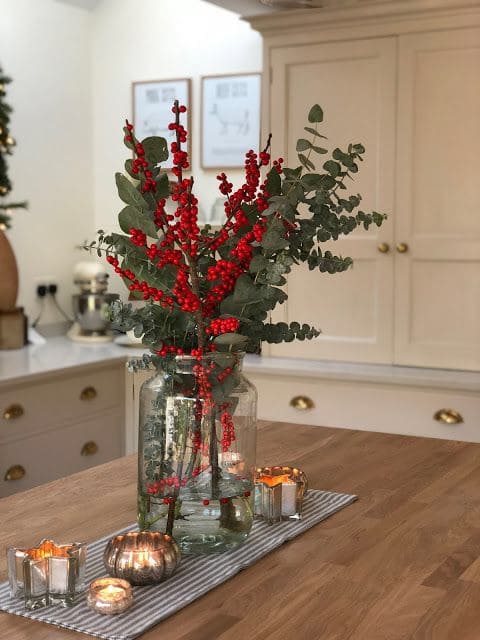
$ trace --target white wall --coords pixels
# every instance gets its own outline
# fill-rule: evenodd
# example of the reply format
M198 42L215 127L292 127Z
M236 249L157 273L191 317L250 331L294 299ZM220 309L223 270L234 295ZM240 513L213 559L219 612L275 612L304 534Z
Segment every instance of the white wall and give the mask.
M37 315L38 305L35 295L35 284L38 277L51 275L58 281L61 304L70 311L72 288L72 265L85 255L74 251L74 246L91 235L94 227L92 201L92 148L90 30L91 14L78 8L65 5L55 0L0 0L0 63L14 81L9 85L7 100L15 110L12 117L11 132L18 144L9 162L11 179L14 184L12 199L29 200L29 210L14 212L13 227L8 234L16 254L20 273L20 290L18 304L25 306L31 321ZM41 321L59 321L59 315L48 313Z
M115 172L122 169L127 153L122 141L122 128L125 117L131 117L131 82L137 80L192 77L193 150L192 167L201 209L208 211L218 194L215 170L202 171L199 167L200 79L202 75L256 71L261 70L261 37L235 14L201 0L102 0L92 13L56 0L0 0L0 62L14 80L9 89L8 101L15 108L10 129L18 144L10 162L10 175L14 184L13 198L29 200L29 211L15 213L10 238L17 257L21 282L18 304L25 306L31 321L37 316L36 284L41 276L52 276L58 281L61 305L71 310L72 266L88 255L73 248L85 239L93 239L98 228L113 229L121 204L117 197L114 181ZM112 290L127 293L118 278L112 278ZM47 313L41 320L47 322L60 319L53 313ZM232 171L234 181L243 179L240 171Z
M93 62L94 202L96 228L111 229L122 206L116 194L113 174L122 169L128 153L122 142L124 118L132 116L131 81L192 77L192 144L192 164L196 194L199 198L201 210L208 211L218 195L216 175L218 170L200 170L200 76L205 75L260 71L262 67L262 52L261 37L235 14L200 0L103 0L93 14L92 28ZM230 171L234 184L243 178L241 171Z

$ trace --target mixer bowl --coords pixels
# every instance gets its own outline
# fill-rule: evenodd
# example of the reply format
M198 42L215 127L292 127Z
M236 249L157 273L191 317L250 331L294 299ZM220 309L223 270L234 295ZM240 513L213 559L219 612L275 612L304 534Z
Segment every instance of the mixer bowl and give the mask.
M108 318L108 308L111 303L119 298L119 294L103 293L83 293L73 295L73 308L75 319L79 325L83 333L89 335L102 335L110 328L110 322Z

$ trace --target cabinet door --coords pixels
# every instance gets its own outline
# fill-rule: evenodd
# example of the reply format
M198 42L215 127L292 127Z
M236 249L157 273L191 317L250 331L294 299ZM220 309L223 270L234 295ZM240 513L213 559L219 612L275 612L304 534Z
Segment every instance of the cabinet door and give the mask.
M469 369L479 369L480 363L480 29L462 29L435 33L401 36L399 42L399 86L396 229L396 241L409 245L406 253L396 253L396 330L395 361L400 364Z
M324 108L325 122L319 130L329 138L323 146L346 148L350 142L361 142L366 148L365 159L354 182L349 183L349 192L363 194L362 210L393 211L396 56L396 38L379 38L366 40L280 48L271 50L272 79L270 102L270 124L273 135L273 154L286 156L287 166L297 167L296 139L303 136L309 108L316 102ZM391 244L393 240L393 223L391 217L381 229L371 228L368 232L358 230L351 235L336 242L322 244L322 249L354 258L354 267L343 274L328 275L298 267L290 274L287 287L289 299L275 319L310 323L322 330L321 336L314 341L275 345L271 347L270 354L315 359L355 360L390 363L393 356L393 257L378 251L377 246L382 242ZM317 167L320 171L326 156L316 156Z

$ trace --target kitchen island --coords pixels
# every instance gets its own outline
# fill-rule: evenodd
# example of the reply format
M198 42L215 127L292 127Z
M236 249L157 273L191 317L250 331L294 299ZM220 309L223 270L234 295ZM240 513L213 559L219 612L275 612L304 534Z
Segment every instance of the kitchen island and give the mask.
M285 640L289 638L321 640L479 640L480 617L480 444L281 423L263 422L259 426L258 464L291 463L307 471L311 487L358 494L357 502L299 536L143 635L141 639L184 640ZM128 456L0 500L0 578L6 579L5 547L28 546L47 536L60 541L92 541L135 520L136 456ZM88 637L0 612L0 640L64 640Z

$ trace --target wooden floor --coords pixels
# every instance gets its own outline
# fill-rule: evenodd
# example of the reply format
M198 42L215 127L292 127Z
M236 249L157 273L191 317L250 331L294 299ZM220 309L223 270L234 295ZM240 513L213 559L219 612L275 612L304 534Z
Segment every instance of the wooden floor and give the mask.
M357 502L285 545L142 636L146 640L288 640L480 640L480 445L465 443L265 422L260 428L258 463L292 463L306 470L312 487L359 494ZM91 470L28 492L0 500L0 575L5 578L4 548L11 544L31 544L46 535L65 541L75 539L92 540L134 520L136 467L132 456ZM0 613L0 640L58 640L84 636Z

